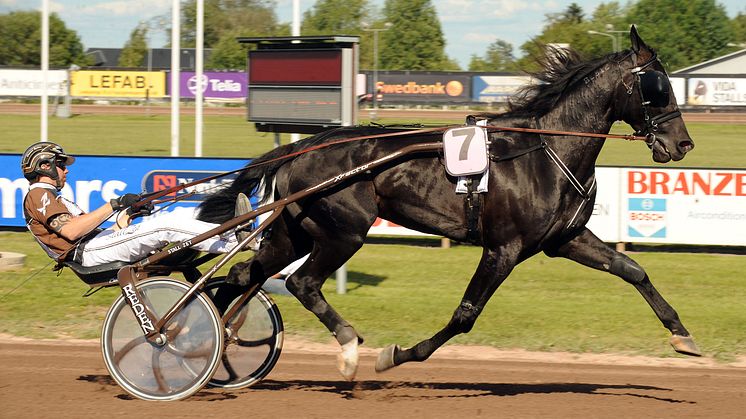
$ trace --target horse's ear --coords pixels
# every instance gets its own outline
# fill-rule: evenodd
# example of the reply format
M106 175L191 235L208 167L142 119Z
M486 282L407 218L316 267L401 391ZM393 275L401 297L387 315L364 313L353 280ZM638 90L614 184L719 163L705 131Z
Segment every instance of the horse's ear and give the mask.
M635 25L631 25L630 32L630 39L632 47L633 52L637 54L644 50L649 50L649 48L644 42L638 33Z

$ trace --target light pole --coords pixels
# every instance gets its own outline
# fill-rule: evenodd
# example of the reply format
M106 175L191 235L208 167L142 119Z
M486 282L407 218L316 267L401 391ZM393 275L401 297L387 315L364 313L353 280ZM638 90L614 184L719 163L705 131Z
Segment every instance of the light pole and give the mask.
M617 52L618 50L617 41L616 36L608 33L600 32L592 30L588 30L587 33L593 35L599 35L608 37L612 39L612 42L613 52Z
M372 28L369 24L365 23L361 24L363 31L373 32L374 41L373 44L374 61L373 76L373 109L370 115L371 120L377 119L378 99L377 85L378 81L378 33L387 30L393 25L389 22L386 22L383 28Z

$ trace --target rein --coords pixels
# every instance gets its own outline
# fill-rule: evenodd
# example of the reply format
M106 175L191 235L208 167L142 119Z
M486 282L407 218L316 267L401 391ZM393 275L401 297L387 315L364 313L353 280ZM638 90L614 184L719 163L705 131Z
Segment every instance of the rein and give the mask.
M461 124L439 127L389 133L366 135L342 139L321 144L264 161L250 164L238 169L217 174L180 185L174 186L160 191L147 194L145 198L133 205L133 209L138 209L154 201L160 204L177 198L155 201L158 199L189 187L257 167L290 158L313 151L335 145L370 139L399 137L445 131L462 126ZM566 131L529 128L509 127L487 125L483 126L489 132L510 132L531 133L558 136L573 136L605 139L606 138L622 139L630 141L649 141L648 136L639 136L632 134L606 134Z

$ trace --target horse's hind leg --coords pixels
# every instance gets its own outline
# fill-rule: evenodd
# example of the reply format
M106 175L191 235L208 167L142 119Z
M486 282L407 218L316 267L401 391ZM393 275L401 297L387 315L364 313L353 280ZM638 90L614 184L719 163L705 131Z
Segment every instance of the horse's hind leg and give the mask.
M446 326L429 339L423 341L408 349L402 349L397 345L393 345L386 348L379 354L376 364L376 371L381 372L406 362L415 361L421 362L427 359L440 347L457 334L470 332L479 314L498 287L503 283L517 262L519 250L516 244L496 250L484 249L479 265L469 284L459 305Z
M677 352L688 355L700 356L701 352L680 320L675 310L669 305L652 284L647 274L640 265L625 255L610 248L586 228L583 232L568 242L553 250L545 250L546 254L552 257L561 256L596 269L612 273L634 286L648 303L662 323L672 334L669 342Z
M342 347L342 351L338 356L338 368L343 377L351 381L355 376L358 365L358 346L362 340L352 326L337 313L326 300L321 290L322 285L329 276L346 262L363 244L363 237L347 236L342 237L338 236L333 239L317 241L307 261L294 273L287 278L286 287L301 303L305 308L314 313L333 335Z

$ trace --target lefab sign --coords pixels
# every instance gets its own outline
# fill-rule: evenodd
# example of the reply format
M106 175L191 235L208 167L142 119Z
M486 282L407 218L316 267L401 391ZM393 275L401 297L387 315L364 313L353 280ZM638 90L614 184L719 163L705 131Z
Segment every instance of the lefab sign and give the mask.
M165 72L131 71L89 71L73 71L71 77L71 95L79 97L109 97L152 98L165 96Z

